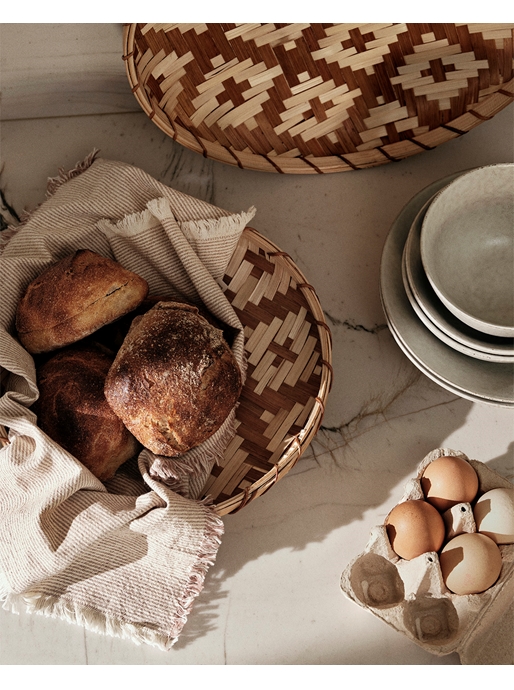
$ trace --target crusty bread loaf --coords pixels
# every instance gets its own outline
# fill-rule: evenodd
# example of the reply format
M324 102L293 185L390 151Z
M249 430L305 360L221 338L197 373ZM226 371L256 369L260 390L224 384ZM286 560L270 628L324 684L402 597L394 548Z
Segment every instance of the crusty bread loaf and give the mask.
M159 302L163 302L172 301L166 296L148 295L135 309L124 316L111 323L104 326L100 329L92 334L91 338L100 343L115 353L119 350L129 330L133 320L138 316L143 315ZM210 323L218 329L223 331L223 335L229 344L233 341L235 330L215 317L202 305L198 309L199 313ZM191 304L183 300L179 300L175 299L173 301L187 304Z
M134 309L148 294L148 284L142 277L124 268L117 262L86 249L81 249L50 266L29 284L24 295L18 305L16 316L16 327L20 341L30 353L48 352L75 342Z
M99 346L76 344L61 350L36 369L39 398L33 406L38 418L38 424L45 433L84 464L96 477L103 481L111 478L119 467L140 450L140 445L107 403L104 393L104 381L114 358Z
M135 318L108 374L105 385L105 395L112 408L141 443L156 454L171 457L177 456L202 443L219 428L234 407L240 395L242 382L239 368L233 354L220 331L199 314L196 307L176 302L159 302L145 314Z

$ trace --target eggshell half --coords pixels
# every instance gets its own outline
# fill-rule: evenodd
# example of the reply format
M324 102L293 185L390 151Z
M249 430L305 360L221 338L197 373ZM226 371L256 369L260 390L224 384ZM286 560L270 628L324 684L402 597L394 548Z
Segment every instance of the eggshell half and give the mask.
M486 590L494 584L500 575L502 564L501 552L495 542L484 534L474 533L464 533L450 540L441 551L439 558L442 575L447 588L452 592L459 595L477 594Z
M495 488L482 495L477 501L474 508L474 514L477 531L488 536L498 544L509 544L514 543L514 489L502 488Z

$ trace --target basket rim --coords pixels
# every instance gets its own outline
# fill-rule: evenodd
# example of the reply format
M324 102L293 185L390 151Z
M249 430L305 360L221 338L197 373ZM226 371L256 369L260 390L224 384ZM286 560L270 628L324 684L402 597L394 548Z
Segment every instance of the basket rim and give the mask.
M313 407L300 433L293 437L275 465L275 469L269 471L244 491L219 503L214 503L215 512L220 516L236 512L253 500L267 491L281 478L291 470L307 448L318 431L325 411L326 402L333 381L332 356L332 336L315 289L307 281L304 275L290 256L269 239L253 228L247 226L243 231L242 236L252 240L268 253L277 255L278 259L283 261L305 298L317 325L321 349L321 379L318 393Z
M201 140L188 130L163 118L152 107L145 89L139 82L134 57L134 39L137 23L128 23L123 25L123 59L125 63L126 72L132 92L145 113L156 126L178 143L209 159L244 169L274 173L303 174L322 174L363 169L401 160L408 157L436 147L466 133L484 121L491 119L495 114L514 102L514 78L504 83L478 103L449 122L429 131L431 139L438 141L436 145L422 141L428 135L422 135L360 152L321 157L309 156L293 157L280 154L269 156L248 152L237 152L220 144ZM466 122L462 121L465 115Z

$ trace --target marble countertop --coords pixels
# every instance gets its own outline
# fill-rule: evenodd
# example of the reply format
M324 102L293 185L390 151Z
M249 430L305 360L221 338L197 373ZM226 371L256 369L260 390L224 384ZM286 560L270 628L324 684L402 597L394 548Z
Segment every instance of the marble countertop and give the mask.
M141 112L125 82L121 60L121 27L102 24L107 47L87 45L92 25L76 26L74 69L84 76L79 88L64 79L45 52L54 25L48 25L46 39L31 25L3 26L1 38L9 41L9 60L3 61L7 100L2 106L1 137L1 220L3 228L44 200L47 178L85 158L95 147L103 158L121 160L138 166L166 184L235 213L256 206L252 226L289 254L315 288L332 332L334 380L320 432L292 471L266 494L237 513L223 518L225 532L219 552L180 638L170 653L96 634L51 618L0 610L0 664L108 665L276 664L301 665L460 665L458 653L436 657L345 597L340 588L341 571L363 550L372 527L381 524L425 454L437 447L458 449L514 480L514 410L466 400L440 387L419 371L401 351L387 327L379 296L379 273L382 250L391 225L406 203L422 188L452 173L486 164L514 161L514 108L513 104L464 136L403 161L371 169L324 175L282 175L247 171L210 161L173 142ZM100 99L84 74L95 50L104 53L104 65L90 68L105 76L107 86ZM41 48L48 80L45 93L29 67ZM13 77L16 50L20 54L20 76L26 80L26 95ZM27 108L32 87L37 108ZM22 37L39 36L39 41L24 43ZM52 89L60 93L52 110Z

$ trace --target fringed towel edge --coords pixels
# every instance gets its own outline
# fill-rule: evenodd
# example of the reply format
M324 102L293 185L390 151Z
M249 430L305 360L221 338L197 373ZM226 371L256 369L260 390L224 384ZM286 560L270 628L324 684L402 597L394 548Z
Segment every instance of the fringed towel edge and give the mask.
M174 644L183 627L185 624L190 613L194 602L203 589L204 583L209 567L214 564L224 531L224 524L222 520L216 513L214 508L204 501L194 501L199 505L201 505L206 512L206 524L202 541L200 545L196 563L191 570L188 584L184 590L181 600L176 607L180 617L180 623L172 644Z
M8 586L2 573L0 573L0 599L3 609L12 613L25 612L31 614L37 614L75 624L98 634L130 640L138 645L147 644L158 648L162 651L169 651L177 641L191 611L195 599L201 593L208 568L214 563L224 530L223 522L205 502L197 501L206 512L206 525L196 562L189 575L189 579L168 634L155 630L144 625L131 623L107 616L90 607L76 605L64 599L38 592L13 593L8 591Z
M230 215L215 219L203 219L192 221L186 221L178 223L182 231L188 240L206 240L218 237L223 237L240 234L256 214L256 208L252 206L248 211Z
M41 615L59 620L82 627L98 634L129 640L138 645L145 643L158 648L164 651L168 651L176 641L176 639L140 625L131 624L108 617L97 611L87 607L82 607L63 600L55 596L29 592L22 594L9 593L2 598L2 608L7 611L18 614L22 612Z
M119 221L113 222L105 218L99 220L96 224L97 228L103 232L108 237L122 236L127 237L133 236L141 232L159 227L160 223L154 216L148 208L142 211L132 213L126 216Z
M58 175L54 177L49 177L47 183L47 188L46 197L47 199L54 195L58 188L68 181L80 175L92 165L99 153L99 149L95 148L86 158L81 161L78 161L73 168L67 171L62 167L58 169Z
M203 218L194 220L184 221L176 219L171 207L170 201L165 197L160 197L151 200L147 203L147 207L154 216L160 220L171 217L175 219L182 232L188 241L209 240L219 237L224 237L240 234L256 213L256 209L253 205L248 211L239 213L229 214L215 218Z
M61 167L58 171L58 175L47 179L46 199L52 197L60 186L69 180L83 173L92 165L99 153L99 149L95 148L85 159L77 162L73 169L66 171ZM20 222L15 225L10 225L4 230L0 232L0 255L12 237L28 223L32 216L32 214L41 206L41 202L31 211L23 211L20 215Z
M108 236L120 235L127 237L152 229L158 226L163 217L173 217L188 241L210 240L214 238L240 234L256 213L255 207L251 207L248 211L212 219L200 219L192 221L182 221L176 220L168 199L164 197L158 197L149 201L146 208L142 211L133 213L126 216L119 221L113 222L105 218L97 221L97 227Z

